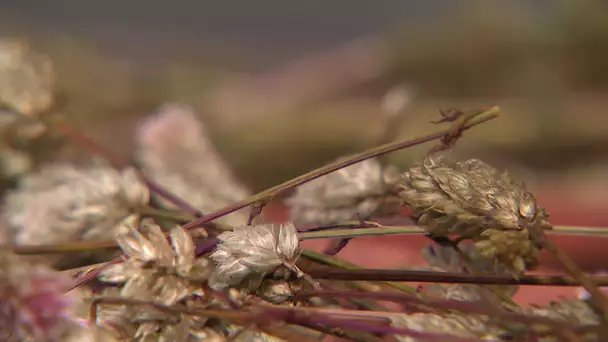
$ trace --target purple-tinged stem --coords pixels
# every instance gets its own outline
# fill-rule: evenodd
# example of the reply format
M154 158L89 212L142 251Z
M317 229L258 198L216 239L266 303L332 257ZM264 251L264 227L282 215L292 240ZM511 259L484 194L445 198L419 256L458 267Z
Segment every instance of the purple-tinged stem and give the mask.
M175 195L157 183L147 177L140 172L140 176L145 184L147 185L150 191L161 197L162 197L175 206L179 209L188 214L196 217L200 217L203 213L188 203L184 200Z
M103 158L116 168L125 168L133 165L128 162L115 155L114 153L98 144L91 139L64 123L57 123L55 126L59 132L81 146L95 154ZM181 210L193 216L200 216L201 214L197 209L155 182L146 177L140 170L136 168L141 179L147 186L151 192L156 194L173 204Z
M209 238L209 239L197 241L196 244L195 254L197 257L210 252L215 248L220 241L216 238Z
M186 230L198 227L206 223L256 203L263 200L268 200L296 187L333 172L368 159L435 140L444 138L447 134L451 134L453 130L449 129L415 139L395 142L383 145L367 151L328 165L286 182L262 192L252 196L245 200L226 207L220 210L201 217L183 226ZM462 132L477 125L488 121L498 117L499 111L499 107L493 107L478 115L484 115L476 120L472 120L460 128Z

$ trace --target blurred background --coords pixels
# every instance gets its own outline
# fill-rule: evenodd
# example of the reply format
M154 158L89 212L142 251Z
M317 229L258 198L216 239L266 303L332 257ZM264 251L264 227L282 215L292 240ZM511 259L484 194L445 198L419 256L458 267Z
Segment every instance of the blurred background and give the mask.
M183 102L197 108L220 151L251 190L260 190L306 172L338 157L374 145L387 118L381 102L385 94L397 85L406 85L410 100L398 138L421 136L439 129L428 122L437 119L440 107L470 108L497 105L503 109L503 117L467 133L454 152L460 156L475 156L512 171L527 182L547 208L554 223L573 225L607 225L608 165L608 2L597 0L580 1L388 0L283 1L277 0L239 1L161 0L99 1L65 0L45 1L1 1L0 27L5 35L28 39L38 51L50 56L57 70L56 92L63 101L61 112L78 128L123 157L131 156L133 128L139 118L165 102ZM593 269L605 266L605 240L565 237L560 242L578 253L580 262ZM393 154L390 161L405 168L425 150L420 148Z

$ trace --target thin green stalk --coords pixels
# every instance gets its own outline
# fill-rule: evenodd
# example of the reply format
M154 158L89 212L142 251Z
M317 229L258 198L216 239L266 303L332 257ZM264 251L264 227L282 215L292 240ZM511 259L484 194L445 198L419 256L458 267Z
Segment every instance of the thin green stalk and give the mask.
M314 231L305 231L299 233L300 240L318 239L329 238L335 239L340 238L353 238L367 236L398 235L416 235L425 233L424 229L417 226L378 226L369 228L337 228ZM29 245L7 246L0 246L0 248L11 248L15 254L30 255L59 254L66 253L90 251L117 248L115 241L111 240L104 240L102 241L80 241L48 245ZM599 236L608 235L608 228L599 227L555 226L553 230L546 232L553 235L567 234L578 235L597 235ZM141 208L136 211L142 214L172 219L179 219L189 216L185 214L152 208ZM220 230L227 230L232 229L228 226L221 226Z
M103 249L110 249L117 248L115 241L111 240L106 240L102 241L80 241L47 245L31 245L3 246L3 247L12 249L15 254L32 255L57 254L76 252L91 251ZM300 240L330 238L348 238L366 236L373 236L403 234L418 234L422 231L416 227L385 227L381 226L372 228L342 229L334 229L318 231L303 232L299 234ZM163 215L169 212L160 211Z
M300 240L330 238L350 238L366 236L396 235L415 234L419 234L423 232L423 230L415 226L408 227L406 226L378 226L380 227L347 229L331 229L319 231L308 231L299 233Z
M558 235L564 234L573 235L584 235L601 236L608 235L608 227L594 227L572 226L554 226L552 230L545 231L547 234Z

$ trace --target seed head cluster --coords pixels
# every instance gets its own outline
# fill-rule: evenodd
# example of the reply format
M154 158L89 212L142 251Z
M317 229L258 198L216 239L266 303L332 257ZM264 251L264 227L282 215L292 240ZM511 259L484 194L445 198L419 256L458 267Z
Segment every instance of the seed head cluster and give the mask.
M209 213L246 198L250 193L234 175L232 171L215 147L204 124L196 115L191 107L179 104L168 103L159 108L156 112L143 119L139 124L136 136L137 147L136 156L144 173L151 179L204 213ZM238 226L246 223L248 218L247 214L239 211L219 219L218 221L231 226ZM163 204L169 207L174 207L164 200L160 199Z
M34 51L26 40L7 38L0 38L0 180L13 181L33 169L38 163L49 160L57 155L54 150L60 140L52 133L47 124L38 119L47 115L54 101L55 70L52 62L49 58Z
M215 268L209 284L214 288L220 289L240 284L248 277L254 288L257 288L263 276L275 270L281 266L287 266L293 270L293 265L299 255L299 240L296 228L292 223L282 225L272 224L264 224L251 227L247 226L237 227L233 230L222 233L218 238L222 241L210 257L215 262Z
M33 115L49 108L52 104L55 79L55 71L51 60L47 57L33 51L27 42L20 40L8 38L0 39L0 103L23 115Z
M447 272L471 274L485 275L489 274L502 275L508 275L508 268L503 264L492 259L482 256L479 251L474 245L470 244L460 243L457 248L450 246L442 246L435 244L430 244L423 249L422 254L430 269L443 272ZM427 291L443 298L474 302L484 301L489 302L494 306L506 306L505 299L510 299L517 291L519 287L506 285L500 286L483 286L472 284L432 284L425 288Z
M399 210L398 200L390 194L391 185L398 179L398 171L392 166L384 167L375 159L369 159L351 166L344 168L312 181L297 188L295 194L286 201L289 208L290 220L296 224L307 225L315 225L332 224L361 219L366 219L375 214L380 215L389 215Z
M125 255L125 262L107 267L98 277L104 282L120 285L120 290L114 295L130 299L149 300L169 306L175 305L188 306L193 297L202 295L202 286L207 280L211 273L210 261L204 257L196 257L194 243L189 234L180 227L173 228L170 233L170 244L158 224L146 223L142 228L147 234L135 230L117 237L117 241ZM204 328L203 322L186 317L165 317L161 313L131 306L109 306L101 304L98 310L98 324L104 327L113 329L122 336L130 336L134 331L134 336L143 340L149 336L161 336L168 341L177 336L186 336ZM111 287L110 292L117 291ZM151 320L152 322L140 323Z
M134 169L117 170L105 164L94 165L87 167L76 167L69 164L51 164L43 167L38 171L27 175L19 182L18 187L7 194L3 210L15 244L30 245L58 243L73 241L113 239L115 234L126 229L127 223L137 217L132 213L132 209L147 205L149 198L148 189L140 180Z
M534 197L523 184L515 181L506 173L501 173L494 168L476 159L455 163L448 162L443 157L426 157L422 163L411 168L402 175L400 196L406 205L410 206L418 217L418 223L434 236L448 236L452 234L475 240L478 250L483 256L496 259L508 266L513 273L517 274L537 263L539 249L532 243L528 229L538 226L547 226L546 220L547 216L543 208L538 206Z

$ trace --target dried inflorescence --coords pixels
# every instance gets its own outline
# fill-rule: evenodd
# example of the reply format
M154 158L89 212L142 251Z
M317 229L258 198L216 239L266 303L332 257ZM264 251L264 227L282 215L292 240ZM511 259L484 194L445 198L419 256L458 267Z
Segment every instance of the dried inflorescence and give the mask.
M50 150L58 139L52 135L47 125L38 120L39 115L48 111L53 102L55 74L52 62L47 57L33 52L25 41L14 39L5 38L0 40L0 177L7 180L11 180L31 170L40 159L45 159L52 154ZM37 150L45 150L45 154Z
M586 300L573 299L567 300L563 300L550 302L546 307L533 307L525 309L525 312L530 314L548 317L558 321L567 322L571 324L592 325L598 324L600 322L600 318L598 314L589 304Z
M247 285L251 289L256 289L264 276L281 266L285 266L289 269L298 272L294 265L299 253L299 238L295 226L290 223L281 225L275 224L265 224L253 226L245 226L237 227L233 230L222 233L218 238L222 241L210 257L216 265L210 281L210 286L217 289L221 289L241 284L245 279L249 280Z
M509 267L510 271L516 274L537 263L539 250L530 237L529 230L548 226L544 209L538 206L534 197L523 184L515 181L506 173L501 173L494 168L476 159L455 163L447 162L444 158L429 156L422 163L411 168L402 175L400 196L406 205L410 206L418 217L418 223L434 236L446 236L453 234L474 240L479 251L485 258L494 258Z
M55 71L51 61L48 57L33 52L27 42L15 39L5 38L0 40L0 103L21 114L32 115L46 110L52 105L55 77Z
M469 316L460 314L415 313L411 314L396 315L391 320L392 325L396 327L412 330L418 332L423 332L448 335L457 338L464 338L494 340L498 340L498 335L501 331L497 328L488 324L484 320L474 316ZM423 340L414 337L402 335L396 335L397 340L401 342L417 342Z
M105 296L115 295L127 299L150 301L170 306L189 308L196 304L198 298L203 295L202 289L211 274L212 264L206 257L195 257L195 248L192 238L183 228L178 227L171 229L171 243L168 242L160 227L150 222L145 222L142 230L147 232L146 236L136 230L117 237L117 241L126 256L124 263L113 265L103 270L99 277L104 282L121 285L118 293L113 289L106 291ZM167 341L186 341L189 335L203 334L205 319L182 315L172 315L146 307L140 307L125 305L112 305L99 304L98 309L98 325L104 328L114 330L121 335L136 338L143 341L152 337Z
M17 189L10 191L5 198L4 212L15 243L29 245L58 243L83 240L106 239L114 238L115 234L125 228L136 216L131 209L147 205L149 198L148 189L140 180L134 168L120 171L105 165L97 165L80 169L69 164L52 164L43 167L38 172L30 174L21 179Z
M475 274L483 275L488 274L504 275L508 274L508 268L504 265L494 260L482 256L474 245L460 243L457 250L451 246L443 246L435 244L431 244L422 250L422 256L432 270L447 272ZM426 292L443 298L471 302L485 301L494 306L508 306L511 298L517 292L518 286L500 285L486 285L484 286L472 284L432 284L425 288Z
M228 165L223 159L214 146L203 124L197 117L193 109L185 105L173 104L166 104L150 117L140 123L136 136L138 148L137 153L137 158L142 167L144 173L150 178L204 213L209 213L246 198L250 194L232 173ZM247 222L248 214L241 212L235 212L218 220L233 227ZM173 206L166 202L162 202L166 205Z
M297 188L295 194L286 201L290 211L290 220L297 224L328 224L341 223L352 220L366 219L375 214L380 215L394 214L399 211L399 203L391 193L391 189L398 179L398 171L392 166L383 167L377 159L370 159L339 170L314 180Z
M71 294L65 294L64 291L70 283L69 278L45 266L31 263L22 257L13 254L7 250L0 250L0 341L60 341L59 337L68 330L73 323L72 310L74 302Z

